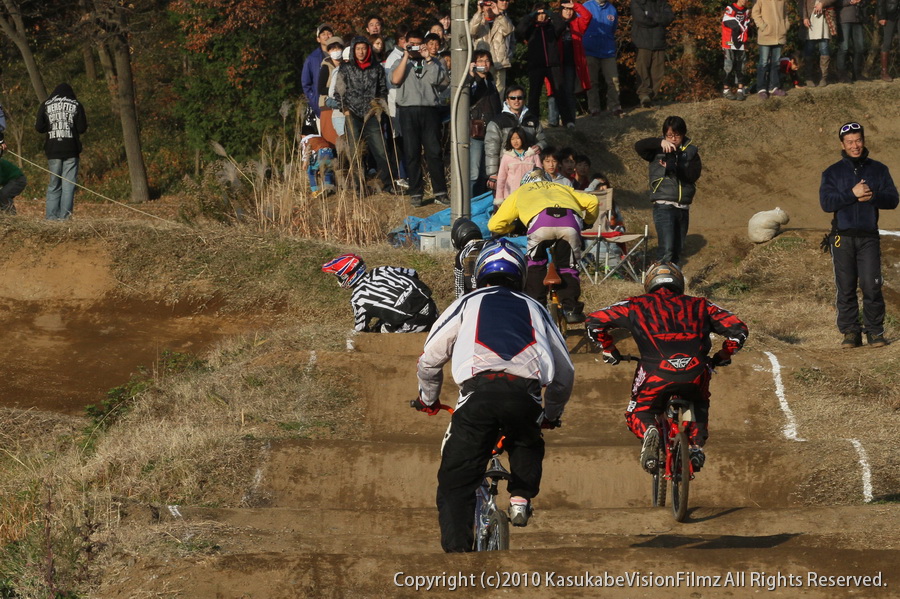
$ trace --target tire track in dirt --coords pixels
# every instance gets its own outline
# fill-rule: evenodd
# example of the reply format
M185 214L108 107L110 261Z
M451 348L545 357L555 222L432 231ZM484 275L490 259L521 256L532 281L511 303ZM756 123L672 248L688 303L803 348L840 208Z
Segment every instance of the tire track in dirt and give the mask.
M162 523L175 530L215 531L217 553L181 563L143 564L129 581L105 590L126 593L128 588L169 588L191 597L322 597L459 596L445 584L426 593L403 586L404 577L448 574L521 573L540 578L541 584L483 591L484 596L509 596L510 592L536 597L745 597L768 591L764 585L751 586L746 577L761 572L800 576L804 586L779 588L769 593L781 597L844 597L851 589L809 586L807 572L827 575L884 573L890 584L897 558L897 506L803 506L798 491L826 438L796 444L779 434L783 424L766 356L750 352L713 379L712 427L708 463L692 486L689 522L674 523L669 510L649 508L649 478L637 465L638 442L625 428L622 415L633 371L600 365L593 354L575 354L577 384L562 429L548 432L544 479L534 518L526 529L512 529L512 551L492 554L450 555L441 554L434 498L440 441L448 422L446 415L427 417L406 406L416 391L415 362L424 341L423 335L362 335L353 340L357 351L342 353L317 352L317 364L342 363L360 372L365 426L354 440L295 440L272 446L259 492L269 498L266 507L223 510L180 507L184 517ZM673 586L553 587L552 571L558 576L648 574L672 577L745 575L743 586L712 588L687 578ZM854 589L862 597L893 597L890 587ZM441 400L453 404L457 393L448 374ZM849 442L839 449L849 465L857 460Z

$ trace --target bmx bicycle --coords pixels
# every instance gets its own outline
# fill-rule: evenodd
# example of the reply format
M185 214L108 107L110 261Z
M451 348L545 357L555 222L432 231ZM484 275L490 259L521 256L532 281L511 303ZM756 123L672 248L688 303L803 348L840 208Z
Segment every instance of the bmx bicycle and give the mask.
M561 302L558 295L557 286L562 285L562 280L559 275L553 260L553 256L550 247L547 250L548 259L547 272L543 280L544 286L548 288L548 300L547 307L552 319L556 324L565 339L567 333L568 325Z
M511 477L510 473L498 457L504 452L503 445L505 437L501 436L493 448L491 458L481 483L476 490L476 504L473 521L475 542L475 551L493 551L509 549L509 524L510 520L507 512L497 505L496 498L499 492L499 481L508 481ZM441 409L445 410L452 415L454 411L450 406L442 405ZM416 400L410 400L410 407L416 408Z
M655 465L651 469L652 482L651 489L652 507L664 507L667 499L667 486L671 489L671 506L674 518L677 522L683 522L687 515L690 484L695 475L693 465L690 458L690 440L695 421L693 402L673 393L669 396L664 410L656 416L656 425L660 436ZM624 354L621 361L639 361L638 357Z

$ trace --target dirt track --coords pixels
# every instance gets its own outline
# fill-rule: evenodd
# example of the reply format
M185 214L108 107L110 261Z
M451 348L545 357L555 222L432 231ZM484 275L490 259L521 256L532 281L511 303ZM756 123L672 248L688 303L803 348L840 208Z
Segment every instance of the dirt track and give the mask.
M577 384L561 430L548 432L544 482L530 526L512 531L513 552L448 556L440 552L434 496L440 443L447 416L426 417L405 406L415 393L415 361L425 339L422 335L356 336L356 352L316 354L319 364L339 364L361 375L360 429L348 439L302 440L272 446L259 455L244 509L164 505L159 511L131 508L117 535L138 534L146 544L166 544L165 551L109 556L96 597L278 598L311 597L460 596L450 588L455 575L508 574L512 586L478 593L491 596L692 597L900 597L900 504L864 504L863 468L850 438L860 437L871 461L884 469L873 476L881 494L896 493L897 444L869 442L873 412L888 429L898 416L877 406L846 420L832 397L794 400L787 382L787 401L793 406L802 442L788 440L769 360L760 347L748 349L713 379L712 425L708 464L692 487L689 522L677 525L667 510L649 509L649 479L637 465L638 442L626 431L622 416L632 376L629 366L605 367L589 354L576 354ZM661 116L673 111L684 115L700 143L706 170L691 222L689 276L742 235L750 214L779 205L792 215L790 227L819 238L828 224L815 199L819 172L839 155L834 133L818 123L818 111L830 112L828 127L868 111L844 100L864 86L832 87L786 98L783 110L744 102L745 121L722 101L632 113L611 131L579 121L577 146L595 149L632 216L646 217L645 171L626 155L634 138L655 133ZM134 365L152 363L156 353L137 314L118 325L124 341L114 352L132 360L109 380L86 381L84 373L100 369L85 363L72 340L99 323L84 306L107 310L98 300L115 282L109 275L109 257L99 248L63 247L54 258L33 258L29 247L9 258L0 288L10 342L1 357L19 381L10 393L36 392L21 405L42 406L50 390L81 390L96 397L123 379ZM872 355L863 347L849 359L835 350L837 335L803 340L776 354L787 374L808 366L834 370ZM874 155L898 172L898 104L878 99L878 108L865 115ZM198 327L227 335L227 322L169 314L157 332L166 343L196 343ZM882 574L883 587L811 587L808 572L829 576ZM900 241L884 239L888 313L896 315ZM596 588L574 578L569 588L553 587L559 576L599 575L601 583L638 573L655 585ZM802 586L788 587L789 577L772 593L763 574L801 577ZM888 364L897 351L896 321L888 328L893 344L876 355ZM883 228L900 230L900 210L882 217ZM416 590L407 584L443 575L432 590ZM456 391L448 375L442 401L453 404ZM816 506L807 505L811 490L826 489ZM664 588L655 576L673 577L677 585ZM833 94L832 102L815 104L823 93ZM765 305L775 313L782 296ZM729 163L731 147L741 154ZM308 355L289 358L307 364ZM816 316L832 323L833 313Z
M746 389L772 389L767 357L750 353L714 378L713 434L708 446L709 463L693 484L688 523L675 524L668 509L648 509L649 479L637 466L637 444L620 418L632 371L600 365L593 354L576 354L577 386L562 429L548 432L544 482L531 525L511 532L513 551L489 555L446 555L440 552L434 495L439 446L447 416L428 417L410 410L402 400L415 394L414 364L424 338L419 335L373 336L356 336L357 351L347 354L318 354L319 362L338 361L366 373L365 431L353 441L297 441L273 447L264 464L258 496L267 498L261 508L228 510L179 508L180 518L165 513L165 530L178 537L215 538L219 548L211 554L163 564L139 560L118 583L107 585L102 596L132 596L143 588L164 589L173 596L216 597L376 597L418 594L405 586L408 576L473 575L480 586L482 574L500 573L512 587L494 589L488 595L656 597L745 597L767 592L765 575L784 574L775 597L895 597L899 505L802 507L796 494L819 450L835 440L810 434L806 443L788 441L779 433L783 423L774 392L747 399ZM825 576L882 574L882 588L827 588L810 586L809 571ZM565 589L551 586L559 576L581 577L587 572L596 577L646 575L643 584L623 581L621 587L598 589L575 577ZM449 577L422 596L454 596ZM851 444L839 449L850 471L860 469ZM448 384L441 401L452 402L456 391ZM860 476L849 478L862 494ZM725 588L709 588L718 578Z

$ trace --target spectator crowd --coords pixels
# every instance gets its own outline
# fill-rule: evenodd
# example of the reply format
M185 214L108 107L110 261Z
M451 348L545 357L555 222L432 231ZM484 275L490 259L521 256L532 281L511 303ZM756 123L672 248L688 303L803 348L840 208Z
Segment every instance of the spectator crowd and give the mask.
M522 174L546 162L558 164L547 171L579 190L579 180L563 155L548 146L543 127L575 128L579 93L584 95L590 116L624 116L620 95L619 10L610 0L535 2L528 13L514 21L508 0L480 0L468 24L474 51L463 82L470 92L470 196L493 190L496 206L517 189ZM316 46L303 63L301 82L314 126L305 132L323 138L307 161L312 164L338 165L342 147L358 177L347 179L364 191L367 175L377 176L377 189L408 196L412 206L449 202L442 150L449 136L450 68L450 17L445 12L419 28L400 24L387 31L380 15L366 17L363 30L354 34L349 24L337 28L325 23L316 28ZM761 101L786 95L790 87L817 86L866 80L867 51L879 52L880 79L890 83L891 48L897 33L900 0L796 0L795 11L789 11L789 0L735 0L723 6L721 22L723 98L742 101L754 93ZM639 105L646 108L658 101L666 71L666 51L673 33L668 29L676 19L670 0L630 0L631 41L635 50L634 76ZM798 53L783 55L791 26L799 29ZM313 188L328 192L335 177L318 169L309 171L324 184ZM880 47L866 50L867 28L874 25L881 35ZM510 75L516 55L521 57L523 75L515 82ZM755 52L756 76L750 79L751 52ZM432 195L426 199L426 173Z

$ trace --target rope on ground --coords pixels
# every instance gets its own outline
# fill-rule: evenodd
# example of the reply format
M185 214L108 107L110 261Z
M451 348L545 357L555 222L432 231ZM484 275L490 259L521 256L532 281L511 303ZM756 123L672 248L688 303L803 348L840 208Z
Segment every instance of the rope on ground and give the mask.
M52 172L46 168L40 165L35 163L7 148L6 152L16 157L32 166L44 171L52 176L55 176L76 186L105 200L146 216L171 224L179 224L175 221L169 220L139 209L122 202L115 200L88 188L74 181L68 179Z

